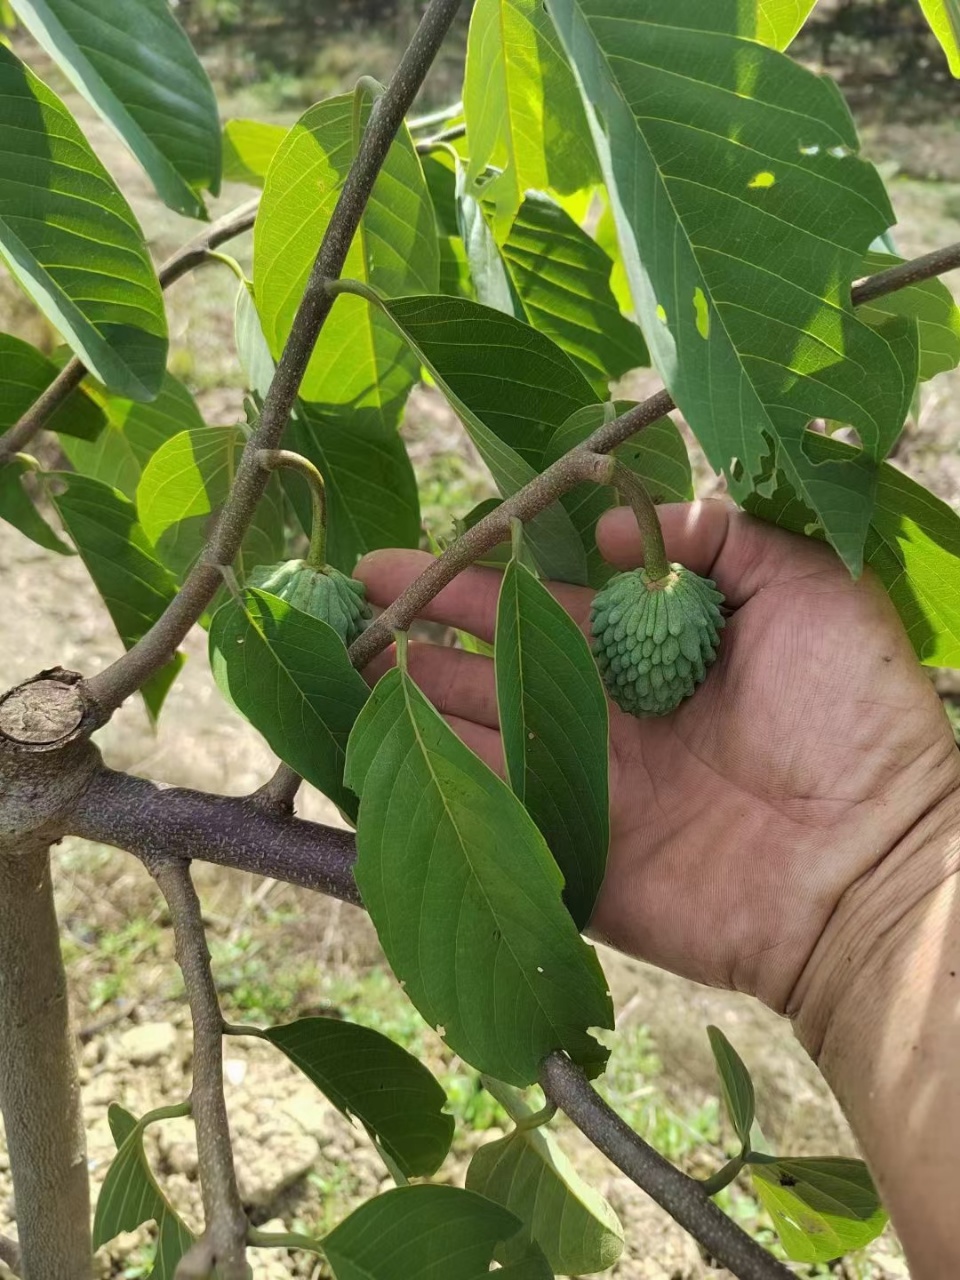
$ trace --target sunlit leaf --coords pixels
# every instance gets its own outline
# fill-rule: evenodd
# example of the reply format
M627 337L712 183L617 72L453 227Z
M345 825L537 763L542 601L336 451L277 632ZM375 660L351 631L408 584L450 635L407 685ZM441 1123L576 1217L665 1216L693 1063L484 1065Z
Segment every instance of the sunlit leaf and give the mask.
M227 121L223 128L223 181L243 183L262 188L269 166L288 131L285 127L249 119L233 119Z
M946 54L951 74L956 78L960 78L960 0L918 0L930 26Z
M803 25L816 4L818 0L756 0L755 27L750 21L749 4L744 6L746 25L740 28L743 35L756 34L756 38L776 49L783 50L790 44Z
M762 1162L750 1162L749 1167L757 1195L771 1216L786 1253L792 1260L811 1263L827 1262L867 1245L882 1232L888 1220L865 1164L859 1160L840 1158L764 1158Z
M749 1146L751 1130L755 1119L755 1093L752 1079L747 1068L724 1034L716 1026L708 1026L707 1032L720 1079L724 1102L730 1120L745 1149Z

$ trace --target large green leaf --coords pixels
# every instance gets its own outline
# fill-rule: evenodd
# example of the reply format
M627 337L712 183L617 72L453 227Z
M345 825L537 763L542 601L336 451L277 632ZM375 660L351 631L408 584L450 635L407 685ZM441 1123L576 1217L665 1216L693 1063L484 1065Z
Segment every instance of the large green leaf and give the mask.
M951 73L956 78L960 78L960 0L919 0L921 8L946 55Z
M223 181L241 182L262 188L270 165L288 130L283 126L247 119L233 119L226 122L223 128Z
M166 322L159 283L132 211L60 99L9 50L0 45L0 251L15 278L89 368L112 390L139 400L151 400L162 380L167 352Z
M106 416L107 427L95 441L75 440L64 434L60 438L61 447L75 469L85 475L101 480L131 498L135 498L142 471L156 451L168 440L182 431L203 429L204 423L191 393L171 374L165 374L158 396L149 405L105 394L100 401Z
M278 357L288 334L322 238L357 149L370 104L360 91L326 100L309 109L284 138L269 168L254 231L254 293L267 344L274 357ZM343 275L369 283L389 295L410 292L436 293L439 276L439 251L433 206L413 143L404 127L391 147L345 262ZM403 399L417 375L416 365L384 316L353 297L339 297L315 348L301 390L305 400L376 412ZM386 416L385 425L393 428L396 419Z
M72 549L62 540L40 512L23 484L23 477L36 469L27 458L14 457L10 462L0 467L0 518L14 527L44 549L67 555L72 554Z
M881 579L899 613L919 659L928 665L960 667L960 514L888 463L879 468L876 505L866 544L866 560ZM753 495L745 505L753 514L801 534L815 530L815 516L798 498L784 474L778 473L770 496ZM850 445L810 432L807 446L813 459L846 457L854 452Z
M708 1026L707 1032L720 1079L725 1107L736 1134L740 1138L744 1151L748 1148L755 1117L755 1090L749 1071L725 1035L716 1026Z
M623 1250L623 1229L612 1208L600 1193L582 1179L555 1139L544 1127L529 1129L516 1129L504 1138L481 1146L474 1155L466 1173L466 1187L505 1207L525 1224L525 1235L539 1245L556 1275L577 1276L605 1271L616 1262ZM507 1263L519 1260L525 1241L522 1235L498 1253L498 1259Z
M835 85L742 34L744 5L738 0L690 0L681 6L662 0L551 0L549 10L581 79L614 208L639 318L655 363L716 469L725 471L732 494L742 501L762 476L771 441L779 464L821 519L828 537L854 573L860 568L876 483L876 465L891 448L910 408L917 372L916 327L896 316L879 332L856 317L848 291L869 246L895 219L877 171L857 157L857 133ZM817 416L853 424L864 446L857 458L814 465L803 448L805 423Z
M182 579L201 551L214 520L229 493L246 437L242 427L209 427L183 431L167 440L149 459L137 485L137 505L143 529L162 560ZM284 518L283 495L278 477L272 477L241 548L238 564L245 575L253 565L274 563L284 552Z
M218 610L210 627L209 648L212 670L219 689L258 730L276 754L349 815L356 815L357 800L342 782L348 735L369 694L365 683L351 665L342 641L332 627L265 592L248 589L240 600L231 600Z
M313 1017L265 1030L262 1035L280 1049L347 1118L357 1116L377 1144L407 1177L432 1175L440 1167L448 1151L454 1130L454 1117L444 1111L447 1100L444 1091L424 1065L387 1037L367 1027L328 1018Z
M174 578L155 556L138 521L135 505L124 495L101 481L65 472L50 473L51 495L61 519L79 552L126 648L131 648L159 618L176 593L177 587ZM179 655L161 668L140 690L152 716L157 717L167 692L183 663Z
M346 780L361 797L357 842L356 880L391 966L422 1015L470 1065L520 1087L535 1082L540 1061L551 1050L561 1048L594 1072L602 1067L607 1054L586 1029L611 1024L610 1000L595 952L582 941L561 899L562 877L532 819L504 784L460 741L403 670L395 669L381 679L356 725L349 743ZM429 929L416 925L429 918Z
M9 334L0 333L0 432L4 432L16 423L60 372L57 365L29 344ZM71 392L46 421L45 425L65 437L73 437L85 441L94 441L107 422L101 408L80 388Z
M13 9L28 30L69 78L72 84L118 133L145 169L162 199L171 209L195 217L207 217L199 191L219 192L221 164L220 130L216 97L205 72L188 39L176 21L167 0L104 0L94 5L78 0L9 0Z
M609 842L608 727L607 703L595 661L580 628L528 568L513 559L502 580L497 613L495 653L497 696L507 776L513 791L541 831L565 878L564 901L579 929L589 922L603 879Z
M842 1158L754 1158L749 1165L755 1191L772 1218L784 1249L792 1260L811 1263L827 1262L868 1244L882 1232L888 1220L866 1166L862 1161Z
M364 1203L323 1239L323 1250L337 1280L447 1280L478 1280L488 1276L496 1246L522 1229L518 1219L501 1207L475 1193L450 1186L423 1185L397 1188Z
M960 362L960 311L946 285L937 278L918 282L857 308L858 318L881 329L891 316L902 316L916 321L918 328L919 352L919 378L926 381L938 374L954 369ZM864 267L866 274L871 275L902 262L898 256L872 250L865 256Z
M505 230L528 189L550 189L568 194L597 180L598 171L589 131L574 80L541 0L477 0L471 17L464 82L464 107L470 156L468 178L473 183L492 165L503 172L485 187L485 194L497 202L499 225Z
M756 34L757 39L774 48L784 50L799 32L818 0L756 0L755 28L750 26L750 4L743 6L747 26L740 29L744 35Z
M93 1228L93 1247L97 1250L121 1233L134 1231L145 1223L154 1222L157 1228L157 1245L152 1267L148 1274L154 1280L173 1280L178 1263L195 1240L162 1192L149 1166L143 1144L143 1131L154 1117L147 1115L140 1121L117 1104L111 1104L108 1113L110 1127L118 1151L108 1170L98 1197Z

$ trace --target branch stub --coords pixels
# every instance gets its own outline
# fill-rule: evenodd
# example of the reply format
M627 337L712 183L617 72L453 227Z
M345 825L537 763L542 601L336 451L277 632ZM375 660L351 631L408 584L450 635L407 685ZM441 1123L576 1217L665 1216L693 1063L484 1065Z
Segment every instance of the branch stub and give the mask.
M0 733L15 744L26 746L50 746L61 742L76 733L84 720L85 706L77 684L66 682L51 673L45 673L33 681L10 690L0 701Z

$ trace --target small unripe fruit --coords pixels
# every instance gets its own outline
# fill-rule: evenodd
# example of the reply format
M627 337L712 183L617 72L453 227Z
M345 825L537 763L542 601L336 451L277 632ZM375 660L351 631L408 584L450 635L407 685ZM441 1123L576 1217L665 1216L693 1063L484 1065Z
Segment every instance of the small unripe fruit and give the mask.
M248 576L246 584L277 596L293 606L333 627L348 646L364 631L372 615L363 584L328 565L316 570L298 558L270 566L257 566Z
M725 598L712 583L679 564L672 564L667 576L654 581L643 568L614 576L594 598L591 613L592 647L609 696L623 711L639 716L668 714L693 692L716 657L720 630L725 622L719 608Z

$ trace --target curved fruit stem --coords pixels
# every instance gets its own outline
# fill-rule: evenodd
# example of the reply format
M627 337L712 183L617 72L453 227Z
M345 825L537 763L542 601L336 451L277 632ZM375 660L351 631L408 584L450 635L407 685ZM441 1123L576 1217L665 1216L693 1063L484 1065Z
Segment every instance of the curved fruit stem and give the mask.
M615 461L613 483L623 498L629 502L637 521L642 538L644 567L650 580L659 582L670 574L670 565L666 555L662 531L656 508L645 485L639 476L621 462Z
M290 450L260 450L258 457L261 466L268 471L283 467L300 472L309 485L312 505L312 522L310 544L306 558L307 566L319 570L325 567L326 523L327 515L324 479L317 467L305 457Z

